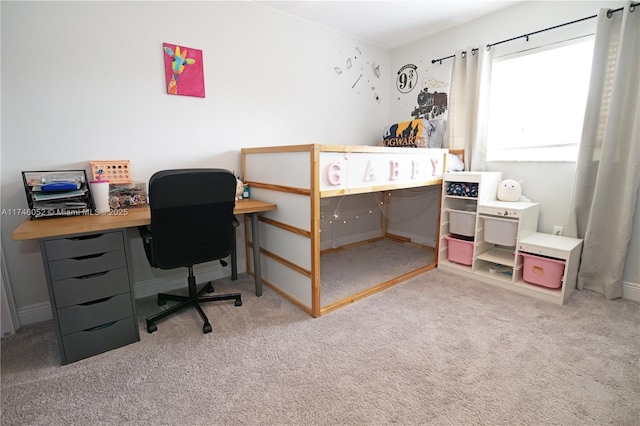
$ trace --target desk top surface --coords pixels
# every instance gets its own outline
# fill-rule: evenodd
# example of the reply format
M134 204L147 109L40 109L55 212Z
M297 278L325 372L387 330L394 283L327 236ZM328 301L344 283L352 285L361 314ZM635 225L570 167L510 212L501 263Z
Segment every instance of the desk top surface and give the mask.
M149 206L117 210L113 210L110 214L52 218L32 220L27 218L12 233L13 240L27 240L108 230L141 226L150 224L150 211ZM243 199L235 202L234 214L258 213L277 209L275 204L253 199Z

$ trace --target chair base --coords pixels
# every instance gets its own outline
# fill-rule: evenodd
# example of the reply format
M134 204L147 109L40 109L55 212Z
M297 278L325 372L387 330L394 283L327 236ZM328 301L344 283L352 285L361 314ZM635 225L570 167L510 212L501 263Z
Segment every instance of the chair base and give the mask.
M182 302L159 313L149 317L146 320L148 334L157 330L156 321L166 317L189 307L194 307L198 312L204 323L203 330L205 334L211 332L212 328L207 317L199 304L201 303L235 299L235 306L242 306L241 293L235 293L211 296L201 296L205 292L211 293L215 291L210 280L200 291L196 291L195 278L192 273L192 269L190 267L189 282L189 296L184 296L162 293L158 293L158 306L165 305L167 300Z

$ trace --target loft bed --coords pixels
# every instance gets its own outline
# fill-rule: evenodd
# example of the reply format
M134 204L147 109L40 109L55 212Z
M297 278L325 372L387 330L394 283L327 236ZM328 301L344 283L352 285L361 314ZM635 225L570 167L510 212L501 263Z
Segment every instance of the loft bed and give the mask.
M313 317L318 317L399 283L436 267L437 235L443 175L449 150L439 149L310 144L302 145L243 148L241 154L243 179L251 188L251 197L276 203L279 209L260 215L260 234L261 272L263 282ZM247 271L252 274L252 240L245 221ZM431 235L414 236L412 230L423 226L421 215L427 212L431 218L426 233ZM339 227L342 232L350 227L347 222L361 228L345 236L333 231ZM390 200L400 200L399 209L392 213ZM391 215L399 215L401 220L396 225L390 224ZM368 248L382 249L382 255Z

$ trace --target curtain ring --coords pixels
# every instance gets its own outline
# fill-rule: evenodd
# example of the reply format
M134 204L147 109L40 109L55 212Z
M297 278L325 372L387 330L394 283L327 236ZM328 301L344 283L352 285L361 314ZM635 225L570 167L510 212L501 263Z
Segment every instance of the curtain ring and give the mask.
M490 51L490 49L492 46L493 45L487 44L486 47L486 51Z
M525 35L526 41L527 42L529 42L529 34L527 34Z
M466 53L466 51L462 51L461 56L463 59L466 58L467 51Z
M613 16L613 12L610 8L607 12L607 18L611 18Z
M631 3L630 6L630 10L629 8L630 13L633 13L635 10L635 6L636 8L637 3Z
M472 49L472 55L475 55L478 49Z

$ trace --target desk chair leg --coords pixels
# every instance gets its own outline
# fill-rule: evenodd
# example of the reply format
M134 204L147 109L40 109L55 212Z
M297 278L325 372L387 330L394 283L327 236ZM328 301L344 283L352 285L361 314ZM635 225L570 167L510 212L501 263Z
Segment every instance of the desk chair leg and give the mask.
M189 273L188 281L189 291L189 296L181 296L172 294L158 293L158 305L165 305L167 300L178 301L181 303L159 313L147 318L146 321L148 333L154 333L157 329L156 321L182 310L190 306L195 307L204 322L203 329L203 333L207 334L213 330L207 317L199 304L200 303L235 299L235 306L242 306L241 294L237 293L209 296L201 296L205 292L211 292L214 290L211 282L209 282L199 291L197 291L195 277L193 273L193 267L189 266Z

